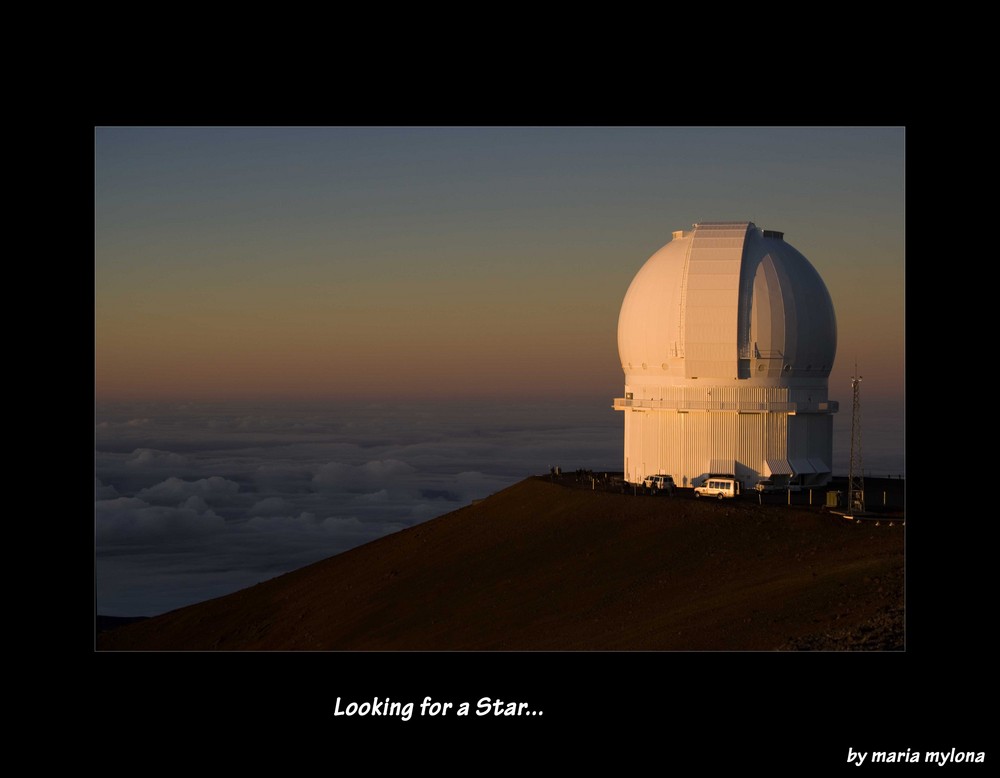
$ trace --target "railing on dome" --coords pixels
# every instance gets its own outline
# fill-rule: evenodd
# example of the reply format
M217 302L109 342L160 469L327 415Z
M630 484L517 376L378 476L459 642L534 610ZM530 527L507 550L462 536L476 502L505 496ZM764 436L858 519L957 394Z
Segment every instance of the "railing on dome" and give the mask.
M777 349L759 349L756 344L751 345L744 345L740 347L738 357L742 359L777 360L785 359L782 351Z
M819 413L835 413L839 411L839 401L813 402L777 402L755 401L720 401L694 400L686 401L615 398L613 407L617 410L636 409L676 410L680 411L693 410L751 412Z

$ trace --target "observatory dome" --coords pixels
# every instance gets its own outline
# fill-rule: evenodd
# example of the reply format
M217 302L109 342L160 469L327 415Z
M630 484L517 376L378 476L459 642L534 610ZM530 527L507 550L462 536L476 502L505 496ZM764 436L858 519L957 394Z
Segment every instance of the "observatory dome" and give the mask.
M701 222L691 230L673 232L673 240L654 254L637 272L623 299L618 326L618 345L625 377L625 396L614 400L614 409L624 412L624 472L627 483L642 484L648 475L670 475L680 487L697 486L715 478L750 489L763 479L771 479L769 486L804 487L828 483L832 475L832 421L839 404L828 399L828 379L836 352L836 323L831 297L819 274L802 254L784 241L782 233L759 228L751 222Z
M690 381L737 382L744 385L783 385L794 379L827 379L835 359L837 340L836 321L831 296L815 268L800 252L784 241L782 232L762 230L750 222L704 222L693 225L693 230L673 232L673 239L650 257L635 276L624 298L618 324L619 354L626 377L652 383L686 384Z

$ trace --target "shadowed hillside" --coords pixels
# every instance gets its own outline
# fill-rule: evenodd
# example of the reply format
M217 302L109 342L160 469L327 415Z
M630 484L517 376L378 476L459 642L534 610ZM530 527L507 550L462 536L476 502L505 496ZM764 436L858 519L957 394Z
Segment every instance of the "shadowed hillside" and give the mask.
M854 523L816 509L756 504L753 500L703 502L684 497L643 497L573 489L532 477L473 505L241 591L99 634L98 650L454 650L645 650L902 649L904 527Z

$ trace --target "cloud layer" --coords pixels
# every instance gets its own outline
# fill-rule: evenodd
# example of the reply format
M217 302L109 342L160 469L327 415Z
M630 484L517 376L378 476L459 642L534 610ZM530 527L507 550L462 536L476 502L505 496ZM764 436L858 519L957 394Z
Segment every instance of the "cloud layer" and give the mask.
M621 443L620 419L602 401L571 404L438 404L339 406L118 405L99 408L96 431L95 522L98 612L109 615L151 615L233 591L461 507L553 465L569 468L617 469Z

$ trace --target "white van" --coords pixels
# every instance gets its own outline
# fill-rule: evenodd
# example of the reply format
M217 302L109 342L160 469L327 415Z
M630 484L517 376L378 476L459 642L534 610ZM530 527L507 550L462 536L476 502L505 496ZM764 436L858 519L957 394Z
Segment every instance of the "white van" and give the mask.
M726 478L710 477L700 486L694 488L695 497L699 498L703 496L710 497L714 496L718 499L733 498L739 493L739 482L731 478Z

